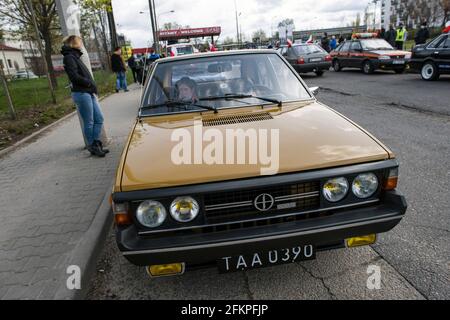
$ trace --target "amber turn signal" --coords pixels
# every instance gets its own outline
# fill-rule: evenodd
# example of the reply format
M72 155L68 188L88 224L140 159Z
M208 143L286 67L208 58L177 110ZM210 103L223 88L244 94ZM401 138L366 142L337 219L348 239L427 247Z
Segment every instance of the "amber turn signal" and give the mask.
M132 225L132 221L128 214L116 214L118 215L114 215L115 224L118 226Z
M370 245L376 243L377 237L376 233L371 235L358 237L356 237L350 238L346 240L346 246L349 248L364 246Z
M177 263L175 264L159 265L155 265L147 267L147 273L152 277L158 277L169 276L180 275L184 273L185 269L185 264L183 263Z
M398 168L396 168L390 170L388 178L385 182L384 186L384 190L388 190L387 191L397 189L399 170L398 172Z
M130 225L132 224L132 220L129 213L129 208L127 203L121 203L121 204L112 202L112 207L114 215L115 224L118 226Z

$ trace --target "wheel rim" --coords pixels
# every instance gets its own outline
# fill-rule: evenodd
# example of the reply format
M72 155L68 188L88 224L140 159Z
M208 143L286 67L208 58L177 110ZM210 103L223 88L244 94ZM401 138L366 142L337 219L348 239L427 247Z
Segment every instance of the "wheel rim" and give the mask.
M369 63L366 62L364 65L364 69L365 73L370 73L370 68L371 68L369 64Z
M423 66L422 70L422 74L423 78L427 79L431 79L432 78L434 73L434 69L432 65L431 64L427 64Z

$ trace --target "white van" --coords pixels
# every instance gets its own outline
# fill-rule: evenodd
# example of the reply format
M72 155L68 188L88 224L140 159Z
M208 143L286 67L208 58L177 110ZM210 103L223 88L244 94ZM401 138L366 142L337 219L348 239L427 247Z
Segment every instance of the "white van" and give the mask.
M189 54L193 54L197 52L198 52L193 45L188 43L183 43L185 44L176 44L167 46L167 50L168 56L180 56Z

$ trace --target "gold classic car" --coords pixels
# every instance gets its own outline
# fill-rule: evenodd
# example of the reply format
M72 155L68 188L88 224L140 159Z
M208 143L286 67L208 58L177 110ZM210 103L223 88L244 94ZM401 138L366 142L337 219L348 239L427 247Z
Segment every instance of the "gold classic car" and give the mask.
M285 59L274 50L249 50L199 54L158 60L152 65L141 99L139 113L121 159L112 196L112 207L115 219L117 244L124 257L134 264L145 267L151 276L179 275L188 270L215 266L221 273L245 270L314 259L317 251L374 244L378 234L389 231L402 220L407 207L404 197L396 191L399 166L392 151L354 122L318 101L314 95L318 88L310 89Z

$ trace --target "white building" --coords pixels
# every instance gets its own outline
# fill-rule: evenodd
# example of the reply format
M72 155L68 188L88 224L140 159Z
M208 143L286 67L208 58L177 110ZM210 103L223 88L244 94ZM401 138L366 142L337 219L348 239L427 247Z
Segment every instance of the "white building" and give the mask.
M381 26L387 30L389 27L391 23L392 7L392 0L381 0Z
M23 52L19 49L0 44L0 66L6 76L11 76L15 75L17 71L26 70L26 66L23 54Z
M382 0L372 0L367 6L365 10L364 24L368 26L366 27L371 30L378 30L382 28L383 27L382 22Z
M444 18L443 12L440 0L376 0L381 2L381 26L387 29L391 23L396 28L401 22L409 28L418 28L423 21L427 21L430 27L440 27Z

